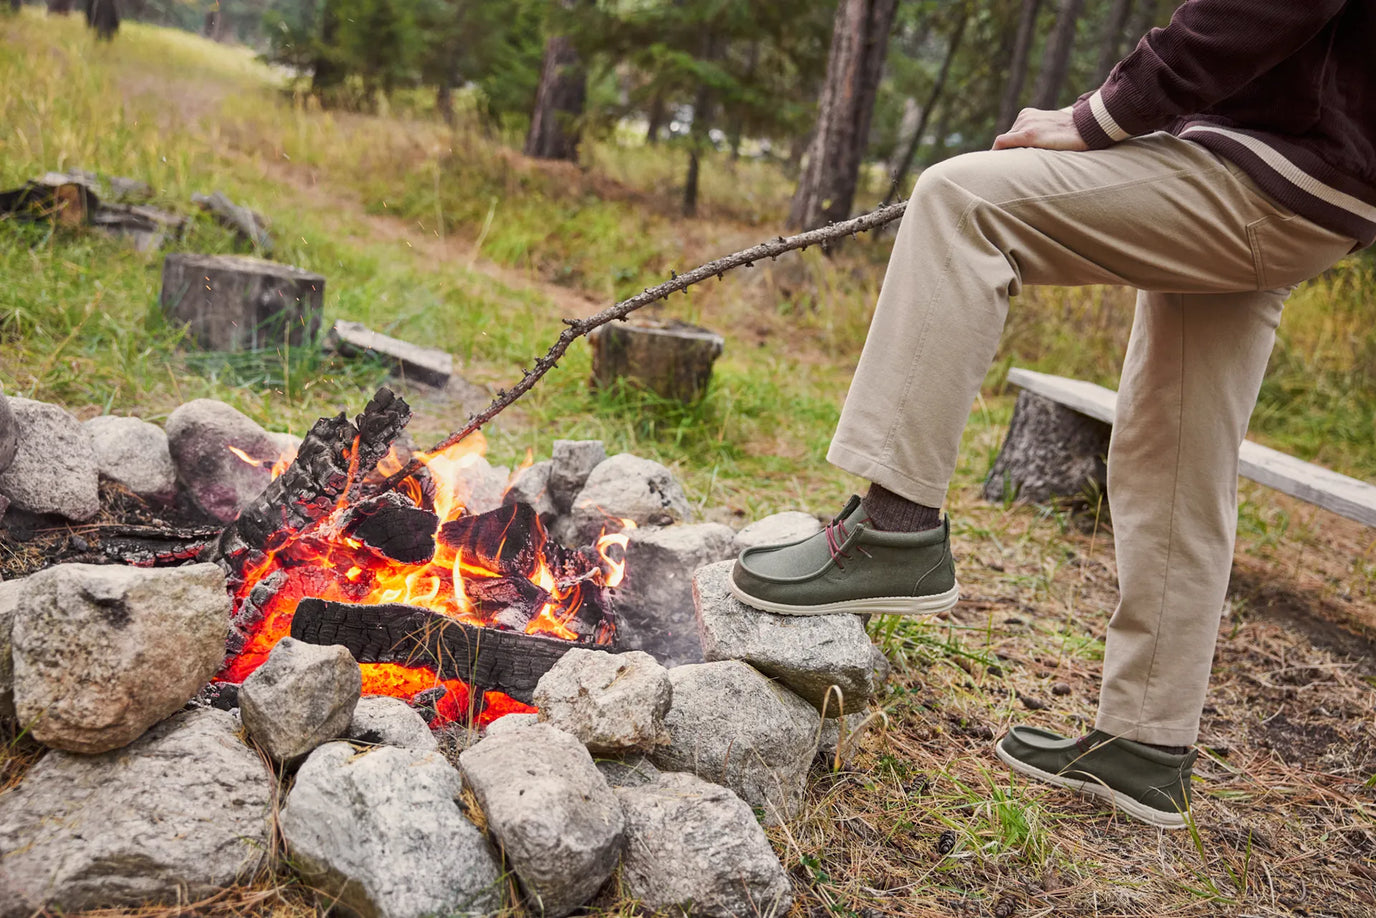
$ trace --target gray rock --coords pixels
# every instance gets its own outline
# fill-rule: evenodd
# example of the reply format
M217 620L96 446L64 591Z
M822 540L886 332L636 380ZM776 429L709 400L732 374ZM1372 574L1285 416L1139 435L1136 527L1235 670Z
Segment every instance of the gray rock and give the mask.
M768 516L748 525L736 533L733 546L734 555L746 549L762 545L786 543L806 538L822 530L822 525L815 516L801 511L786 511Z
M641 786L656 782L662 773L646 755L631 755L630 756L610 758L596 758L595 765L612 788Z
M6 735L3 728L16 722L16 713L14 705L13 669L12 654L12 627L23 582L24 581L0 581L0 740Z
M465 817L458 802L463 788L459 773L438 753L384 746L358 753L349 743L335 742L317 748L301 767L278 820L293 863L328 906L334 902L366 918L426 918L430 916L486 916L501 910L501 866L483 834Z
M732 561L723 561L699 569L693 579L694 598L705 658L710 661L738 659L747 662L766 675L775 678L829 716L864 709L876 692L875 649L859 617L848 613L808 616L773 615L747 607L728 592Z
M592 470L607 458L604 444L599 440L555 440L552 446L552 454L549 478L550 494L559 511L563 513L568 512L574 499L583 488Z
M403 700L391 696L371 695L359 699L344 735L348 739L358 743L373 745L390 745L422 751L438 750L438 741L422 716Z
M591 753L615 755L631 751L646 751L663 741L664 717L670 706L672 691L667 671L648 654L636 651L615 654L583 647L567 651L539 680L533 696L541 720L578 738Z
M91 437L76 418L59 406L22 398L7 398L8 408L12 411L17 441L12 459L0 476L0 490L15 508L39 514L57 514L75 522L89 520L99 512L98 480L98 463Z
M481 456L471 456L455 471L455 492L462 504L473 514L489 512L502 506L510 475L509 467L494 466Z
M549 488L549 478L553 462L546 460L533 464L520 472L504 496L502 504L525 503L533 508L543 524L547 526L561 513L555 504Z
M877 712L858 712L837 718L827 718L823 723L819 743L818 754L828 762L828 768L837 765L846 769L852 765L859 750L859 743L864 734L877 723L881 721L881 715Z
M125 486L139 496L160 501L169 501L176 496L176 476L165 432L157 426L133 417L100 416L86 421L83 425L92 438L102 475Z
M282 451L271 434L232 406L215 400L195 399L173 410L166 423L170 451L178 479L196 504L209 515L224 522L235 520L241 507L258 495L271 482L271 467ZM230 451L231 445L259 464L248 463Z
M19 722L31 726L32 736L50 746L81 753L99 753L127 745L154 724L179 710L215 673L223 661L230 606L222 570L210 563L174 568L143 568L69 563L40 571L22 581L13 626L14 699Z
M617 591L618 639L622 647L643 650L652 654L666 666L703 662L704 656L694 609L693 574L701 566L734 556L732 545L734 533L729 527L715 523L629 530L626 551L626 577Z
M196 901L257 873L269 850L273 791L271 778L258 755L236 736L231 717L226 712L204 708L181 713L159 724L130 746L96 756L51 752L33 766L19 785L0 797L0 903L0 918L21 918L42 909L65 913L86 909Z
M623 893L652 913L717 918L785 915L791 904L791 887L784 870L749 806L730 790L687 774L665 774L655 783L637 787L623 787L615 791L626 818L627 847L620 876Z
M294 764L322 743L340 736L348 729L361 694L361 670L347 649L341 645L324 646L309 644L285 637L276 644L262 665L243 681L239 695L242 720L250 735L275 762Z
M582 489L572 502L570 517L582 542L592 542L605 527L609 519L630 518L637 526L664 525L688 520L691 516L691 509L681 487L667 468L659 463L624 453L605 460L594 468Z
M0 384L0 474L8 469L14 458L18 443L18 428L16 420L3 390L4 385Z
M268 436L278 450L278 459L285 457L295 458L304 439L289 432L268 431Z
M615 870L623 844L623 819L618 802L584 747L575 738L544 723L489 736L459 756L465 782L474 791L487 821L488 828L504 851L535 911L554 918L569 914L591 898Z
M492 722L485 728L484 737L496 736L509 731L535 725L540 723L539 713L512 713L503 716Z
M652 762L664 771L686 771L732 789L753 807L762 808L767 824L776 824L792 818L800 808L805 778L814 755L821 718L810 704L741 661L726 661L687 665L669 670L675 698L665 722L672 742L651 752Z

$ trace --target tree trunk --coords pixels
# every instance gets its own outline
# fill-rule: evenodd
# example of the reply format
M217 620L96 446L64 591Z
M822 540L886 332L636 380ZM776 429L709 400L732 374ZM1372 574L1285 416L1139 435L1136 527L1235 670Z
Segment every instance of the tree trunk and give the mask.
M699 85L694 103L693 118L689 136L689 163L685 181L682 211L685 217L695 216L698 197L701 155L709 142L708 133L711 121L712 96L709 88L705 82ZM704 56L710 60L712 43L709 39Z
M884 201L884 205L891 203L898 193L898 189L909 171L931 115L939 103L953 61L960 47L969 17L968 12L962 12L951 37L946 54L930 95L898 169L892 177L889 191Z
M319 96L343 82L345 75L344 70L330 53L335 44L339 20L331 0L324 0L321 9L321 32L317 55L312 66L312 93Z
M1133 11L1127 26L1127 36L1132 48L1153 28L1157 21L1157 13L1158 5L1157 0L1136 0Z
M586 96L586 70L570 39L561 35L553 35L547 40L537 94L529 131L524 146L525 155L538 158L577 161L580 136L579 120L583 113Z
M1020 108L1020 98L1025 81L1031 47L1036 33L1035 27L1042 0L1022 0L1021 11L1011 57L1007 79L1000 105L996 129L997 134L1006 131L1012 124Z
M12 12L19 12L22 7L23 0L9 0L9 6Z
M1133 0L1114 0L1108 15L1095 78L1095 85L1101 85L1107 77L1109 72L1122 56L1122 48L1128 21L1133 9Z
M819 99L816 134L791 205L788 226L797 229L809 229L848 218L853 203L861 162L866 148L873 105L888 46L888 39L896 9L896 0L841 0L836 15L825 80Z
M49 14L67 14L73 11L75 4L74 0L48 0L47 5L47 10Z
M1078 21L1084 6L1084 0L1063 0L1054 29L1045 49L1042 66L1033 92L1032 107L1042 109L1056 109L1066 79Z
M453 88L447 79L436 88L436 107L444 122L451 129L456 126L456 117L453 105Z
M659 139L658 135L663 126L667 113L667 107L662 94L656 93L652 100L647 116L646 144L650 146L656 145Z

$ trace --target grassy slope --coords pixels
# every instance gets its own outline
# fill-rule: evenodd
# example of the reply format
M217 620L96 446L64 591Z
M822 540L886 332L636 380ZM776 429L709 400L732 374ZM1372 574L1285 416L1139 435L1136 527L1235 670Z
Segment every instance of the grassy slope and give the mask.
M1103 624L1112 603L1112 541L1057 512L984 505L976 490L998 444L1012 401L997 385L1011 361L1112 384L1131 306L1123 290L1034 291L1015 307L1003 356L974 414L952 499L968 599L948 622L886 624L875 635L900 668L883 739L869 734L853 768L815 781L806 815L773 836L802 894L797 914L992 914L1012 903L1019 914L1283 913L1295 907L1353 915L1368 907L1376 840L1370 777L1376 764L1370 672L1292 633L1291 610L1303 619L1314 604L1376 609L1376 561L1369 531L1247 485L1237 582L1222 642L1199 802L1200 834L1164 836L1105 817L1054 792L1011 781L988 754L988 736L1028 714L1026 697L1051 706L1031 716L1052 729L1072 730L1091 716ZM269 75L240 50L209 45L191 36L131 24L111 46L95 46L75 20L45 20L29 11L0 25L0 188L49 169L80 167L149 181L163 204L182 209L191 192L218 189L271 215L281 258L327 275L326 310L460 355L471 382L503 386L559 332L559 316L591 311L657 278L779 232L788 181L762 165L710 163L701 219L676 217L677 160L664 153L593 144L586 169L529 163L474 127L451 134L426 121L319 112L271 91ZM669 308L729 335L710 398L686 412L585 391L588 359L583 348L487 431L498 462L547 453L554 437L596 437L672 465L702 510L729 521L790 507L827 512L854 483L821 462L881 274L886 245L863 240L833 262L811 252L696 290ZM302 432L316 416L359 407L381 373L303 353L262 355L214 367L186 353L156 313L160 255L136 255L113 241L2 224L0 234L0 377L8 392L59 401L82 413L129 412L155 419L191 396L225 398L270 426ZM1255 423L1263 439L1367 478L1376 477L1373 428L1376 339L1362 315L1375 284L1369 264L1354 263L1296 294ZM429 442L456 426L465 406L418 394L417 439ZM204 223L182 247L227 252L233 240ZM290 905L260 906L284 914L306 910L299 890L286 889ZM956 847L944 857L934 847L946 831Z

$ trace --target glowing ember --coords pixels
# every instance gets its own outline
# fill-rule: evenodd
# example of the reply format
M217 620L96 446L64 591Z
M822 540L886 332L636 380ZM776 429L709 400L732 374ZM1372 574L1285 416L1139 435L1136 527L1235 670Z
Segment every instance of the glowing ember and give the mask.
M584 643L607 643L612 639L609 625L590 632L585 607L598 610L604 590L618 585L625 576L625 534L602 534L592 551L571 551L551 543L535 512L520 504L475 517L465 509L470 496L462 472L480 459L486 444L477 435L435 455L418 453L429 475L404 479L396 492L385 492L357 502L342 497L330 513L302 530L280 529L270 537L262 557L243 570L243 583L234 597L236 610L252 604L259 614L240 651L229 659L218 678L239 683L256 669L279 640L289 634L298 603L306 597L360 605L399 603L426 609L470 625L511 629ZM512 711L534 709L492 691L476 704L464 682L442 678L430 667L380 663L362 663L364 694L385 694L410 699L431 689L446 689L434 706L437 723L475 719L480 725ZM403 460L393 452L377 465L377 473L388 476L403 467ZM230 446L243 461L260 467L265 464ZM350 460L351 482L360 472Z

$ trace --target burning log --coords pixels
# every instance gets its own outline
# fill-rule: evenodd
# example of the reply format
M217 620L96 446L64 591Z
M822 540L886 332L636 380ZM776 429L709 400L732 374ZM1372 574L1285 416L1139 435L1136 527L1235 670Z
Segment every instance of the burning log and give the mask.
M402 604L358 605L308 598L298 603L291 627L291 636L306 643L345 645L360 663L385 663L432 667L441 679L460 679L479 692L500 691L519 701L530 703L539 678L576 643L539 635L472 626L438 613Z
M203 559L221 563L233 592L244 584L244 572L249 566L262 562L275 536L308 528L334 510L340 500L357 494L363 475L374 469L407 424L411 414L408 404L389 390L382 387L352 424L342 414L317 421L303 442L292 465L228 526Z

